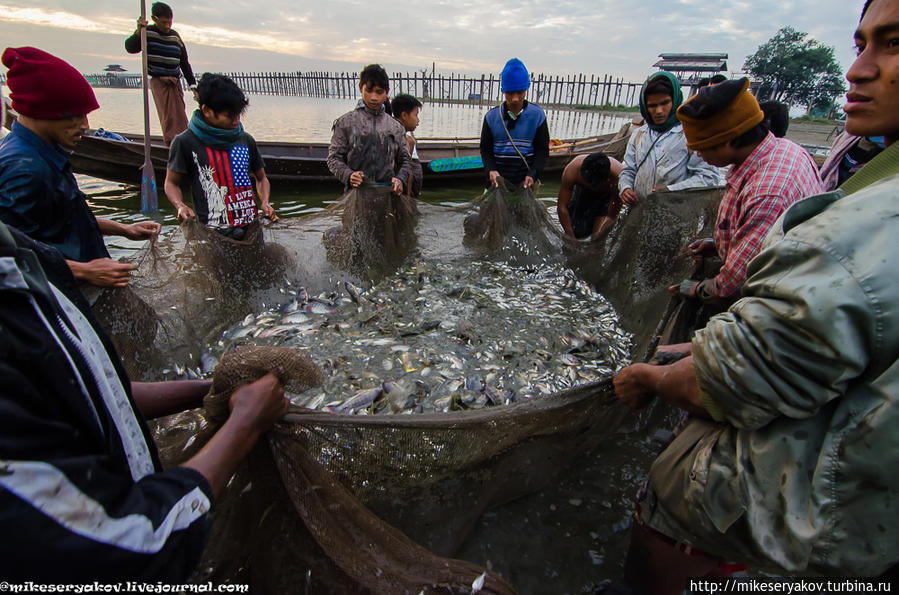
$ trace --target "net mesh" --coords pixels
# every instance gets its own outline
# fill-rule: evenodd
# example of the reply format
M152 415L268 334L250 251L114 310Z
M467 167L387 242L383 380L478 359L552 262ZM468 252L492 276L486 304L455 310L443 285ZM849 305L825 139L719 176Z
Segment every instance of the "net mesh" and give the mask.
M613 396L609 379L506 407L422 415L350 416L293 408L235 474L215 508L212 534L196 579L248 582L261 592L373 593L472 592L472 585L483 574L483 592L511 593L514 589L499 576L467 561L453 559L485 510L534 492L552 481L574 458L601 446L629 414ZM558 250L561 234L533 193L510 200L511 189L503 186L460 209L421 204L418 236L436 240L408 246L406 236L416 217L410 206L379 187L351 190L334 208L300 219L242 246L199 227L183 232L142 257L136 290L162 318L157 344L197 350L192 344L201 335L207 341L221 334L221 328L256 310L248 301L270 298L265 287L270 282L256 271L303 279L308 286L320 278L333 284L335 265L387 274L392 260L404 251L425 250L448 257L457 254L461 234L494 257L512 244L521 248L519 230L529 228L531 241ZM648 351L656 339L658 322L670 308L666 287L690 275L692 264L684 245L711 232L721 190L653 194L621 216L598 252L595 247L569 250L567 262L609 298L621 315L622 324L635 335L633 354ZM155 426L160 453L167 466L186 460L212 435L215 426L209 411L192 411L165 418ZM395 237L396 253L384 250L389 259L370 260L365 248ZM312 362L304 358L296 371L306 384L320 381ZM239 383L266 369L271 354L262 350L255 373L239 378ZM226 356L246 359L238 351L223 357L213 381L232 367ZM333 228L342 237L330 247L322 234ZM334 260L333 246L342 244L351 258ZM236 269L248 276L234 285L229 281ZM227 394L234 378L216 393ZM456 234L446 240L446 226Z

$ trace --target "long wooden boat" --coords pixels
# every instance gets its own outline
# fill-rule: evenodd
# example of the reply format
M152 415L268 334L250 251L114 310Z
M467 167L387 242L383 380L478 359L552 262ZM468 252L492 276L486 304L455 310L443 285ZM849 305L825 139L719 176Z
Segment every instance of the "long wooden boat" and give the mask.
M143 159L143 135L122 134L128 141L94 136L92 130L77 145L69 159L75 172L121 183L139 184ZM273 184L284 185L300 182L333 181L333 176L327 168L328 143L307 143L256 141L265 163L266 174ZM428 184L481 178L485 176L483 168L436 172L427 167L432 160L479 155L479 139L459 138L418 139L417 151L424 170L425 179ZM619 132L585 139L573 139L552 147L545 172L560 171L574 155L602 151L621 160L630 130L625 125ZM151 159L159 181L164 179L169 149L160 137L152 136L151 141Z

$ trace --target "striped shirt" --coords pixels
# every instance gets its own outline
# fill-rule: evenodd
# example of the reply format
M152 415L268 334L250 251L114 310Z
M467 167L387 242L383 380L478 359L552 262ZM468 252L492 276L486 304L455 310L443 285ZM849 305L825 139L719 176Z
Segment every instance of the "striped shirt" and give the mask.
M788 139L778 138L769 133L744 162L731 168L726 179L726 190L719 207L714 236L715 246L724 263L715 279L716 296L724 297L737 296L747 275L747 263L759 253L764 238L774 223L787 208L798 200L823 192L815 161L803 148Z
M148 63L148 75L153 76L165 76L178 77L182 74L191 87L197 83L189 63L186 47L176 30L171 29L165 34L160 33L156 25L149 25L147 29ZM140 35L139 29L125 41L125 49L131 54L141 53Z

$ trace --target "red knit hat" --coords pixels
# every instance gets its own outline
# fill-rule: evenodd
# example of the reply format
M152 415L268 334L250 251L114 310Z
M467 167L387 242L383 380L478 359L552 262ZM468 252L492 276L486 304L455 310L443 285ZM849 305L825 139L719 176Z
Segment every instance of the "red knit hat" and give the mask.
M0 60L8 69L6 83L9 88L13 108L16 112L35 119L59 119L68 117L85 115L99 107L92 89L83 76L68 63L44 51L31 47L6 48Z

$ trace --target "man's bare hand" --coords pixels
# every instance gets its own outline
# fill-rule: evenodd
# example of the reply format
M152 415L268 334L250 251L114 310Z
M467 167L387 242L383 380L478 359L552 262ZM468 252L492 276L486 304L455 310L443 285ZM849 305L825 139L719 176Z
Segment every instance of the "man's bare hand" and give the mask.
M402 181L398 178L394 177L391 181L392 183L392 188L393 194L398 195L402 194L403 190L403 185Z
M530 176L526 176L523 182L523 188L527 189L534 185L534 179Z
M489 173L489 177L490 183L494 188L498 187L499 183L498 181L501 176L500 176L499 172L495 170L491 170Z
M148 21L143 17L138 17L136 21L138 29L142 27L146 27L148 25Z
M705 238L693 242L688 245L688 250L694 262L698 262L705 257L712 257L717 255L717 251L714 242L713 238Z
M617 374L613 380L615 394L624 405L634 409L639 409L648 405L654 397L647 383L647 375L657 372L657 367L647 364L639 363L626 367Z
M258 436L269 430L273 424L284 416L288 409L289 402L284 393L283 388L275 375L270 373L256 381L237 389L230 397L229 404L231 412L229 420L237 423L250 432Z
M351 187L359 187L362 183L364 179L364 173L361 171L356 171L351 174L349 179Z
M629 188L623 191L620 195L620 200L626 205L631 206L638 203L638 197L633 189Z
M274 209L268 202L260 204L260 209L264 217L268 219L273 223L277 222L279 219Z
M196 213L189 206L183 205L177 209L177 215L179 223L185 223L188 219L196 218Z
M147 240L149 239L155 241L161 230L161 226L159 223L151 221L143 221L126 226L124 236L129 239L138 241L141 240Z
M103 287L126 287L129 281L131 273L136 267L130 264L119 262L109 258L102 258L83 263L76 263L68 261L75 277L96 286Z

